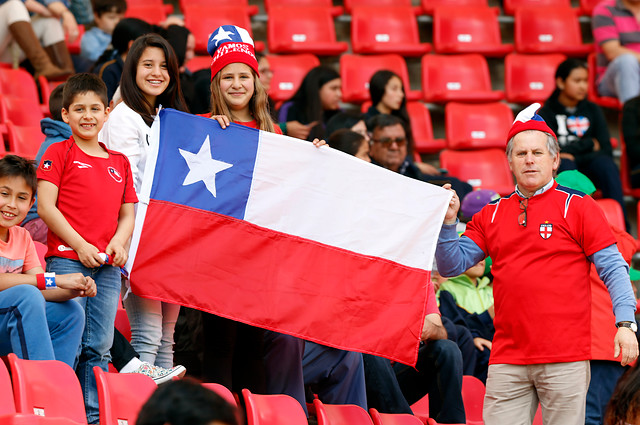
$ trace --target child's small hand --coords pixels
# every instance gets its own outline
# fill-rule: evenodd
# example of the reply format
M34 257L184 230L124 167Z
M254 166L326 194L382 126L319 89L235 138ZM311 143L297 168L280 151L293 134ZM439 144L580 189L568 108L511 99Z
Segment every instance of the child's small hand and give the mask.
M116 241L112 240L107 247L105 251L109 256L113 258L112 265L118 267L122 267L126 262L128 258L128 253L122 244Z
M312 143L315 147L319 148L322 146L327 145L326 141L324 140L320 140L317 138L315 138Z
M94 280L90 277L86 277L86 283L85 288L82 292L81 290L79 296L84 297L94 297L97 293L97 287Z
M80 261L85 267L92 268L98 267L103 264L104 264L104 260L98 255L99 251L96 247L89 243L85 243L79 250L76 250L76 252Z
M225 129L228 125L229 127L230 122L229 118L225 115L214 115L209 118L214 119L220 124L220 125L222 129Z

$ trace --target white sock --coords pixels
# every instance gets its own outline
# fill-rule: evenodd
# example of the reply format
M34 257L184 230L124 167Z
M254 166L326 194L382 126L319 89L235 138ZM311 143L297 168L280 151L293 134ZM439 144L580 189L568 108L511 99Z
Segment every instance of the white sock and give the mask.
M139 358L135 357L134 357L118 372L123 373L132 373L136 371L140 366L142 362Z

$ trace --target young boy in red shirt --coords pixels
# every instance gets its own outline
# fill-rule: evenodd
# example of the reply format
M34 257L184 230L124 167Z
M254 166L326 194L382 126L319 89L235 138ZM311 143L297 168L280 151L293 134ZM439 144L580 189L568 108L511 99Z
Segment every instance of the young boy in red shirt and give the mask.
M134 204L137 200L128 159L121 153L109 150L98 141L98 134L108 117L106 85L93 74L75 74L64 84L62 118L71 126L72 138L51 145L44 154L38 170L38 213L48 227L47 271L62 273L78 272L95 280L97 287L97 297L79 300L85 311L86 322L76 371L83 389L88 423L97 423L99 418L97 390L93 367L98 366L107 371L108 355L113 339L113 329L118 302L121 281L119 268L126 263L128 254L125 245L132 234L134 223ZM105 264L102 253L107 254L112 261L109 265Z

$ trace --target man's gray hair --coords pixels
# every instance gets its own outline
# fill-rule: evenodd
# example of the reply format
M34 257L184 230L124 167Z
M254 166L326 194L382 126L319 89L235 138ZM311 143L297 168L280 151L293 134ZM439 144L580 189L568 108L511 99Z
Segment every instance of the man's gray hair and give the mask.
M537 130L529 129L531 130L525 130L515 135L508 141L506 149L506 155L509 162L511 161L511 156L513 148L513 141L516 136L521 133L538 132L545 134L547 137L547 148L551 156L555 157L560 151L559 145L555 137L548 132L544 132Z

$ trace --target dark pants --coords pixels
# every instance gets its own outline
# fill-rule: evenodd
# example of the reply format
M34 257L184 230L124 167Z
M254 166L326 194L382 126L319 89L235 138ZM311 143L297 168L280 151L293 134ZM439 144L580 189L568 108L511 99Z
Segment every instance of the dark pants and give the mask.
M139 356L135 350L123 335L119 332L117 328L114 328L114 337L112 346L110 350L111 358L111 362L115 368L119 371L134 358Z
M367 390L369 407L374 407L385 413L410 413L410 408L404 403L413 404L427 394L429 395L429 416L439 423L466 423L465 412L461 393L462 383L462 357L459 349L455 343L449 340L428 341L420 347L417 364L415 368L398 363L393 364L392 370L389 360L366 356L365 363ZM396 382L391 378L390 369L395 373ZM398 393L398 387L404 397L404 402Z
M239 393L244 387L257 394L265 393L266 388L263 355L263 346L264 330L259 328L240 323L211 314L203 313L202 319L203 323L204 349L202 373L204 381L222 384L233 391Z
M590 161L578 164L567 159L562 159L557 173L568 170L576 169L586 175L602 193L603 197L615 200L621 205L624 214L627 231L629 231L630 227L624 202L619 170L611 157L607 155L601 154L593 157Z
M603 423L607 405L612 395L617 382L627 368L621 366L619 362L599 360L591 360L590 364L591 378L586 399L586 408L585 425L600 425Z

